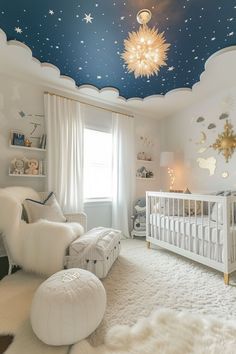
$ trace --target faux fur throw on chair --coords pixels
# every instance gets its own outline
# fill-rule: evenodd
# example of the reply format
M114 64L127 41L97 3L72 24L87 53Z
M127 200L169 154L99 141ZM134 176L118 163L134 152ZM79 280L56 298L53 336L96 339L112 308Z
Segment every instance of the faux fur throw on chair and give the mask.
M0 192L0 232L3 232L9 249L12 260L26 271L31 271L40 274L48 276L62 269L64 265L64 258L66 250L70 243L78 237L82 235L84 231L82 226L78 223L65 223L51 222L44 220L29 224L21 220L22 206L20 201L2 189Z

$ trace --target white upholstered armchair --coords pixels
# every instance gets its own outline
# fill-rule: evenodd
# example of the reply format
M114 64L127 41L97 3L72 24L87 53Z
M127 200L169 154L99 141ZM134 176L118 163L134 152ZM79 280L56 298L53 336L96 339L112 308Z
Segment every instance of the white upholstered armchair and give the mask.
M41 220L31 223L26 223L22 218L22 203L27 198L41 202L45 197L45 193L38 193L34 190L30 188L20 187L9 187L0 189L0 233L2 237L9 261L9 273L11 273L13 265L20 265L24 270L34 272L45 275L50 275L63 268L66 250L71 243L79 236L83 234L87 227L87 219L86 214L82 213L65 215L67 222L57 222L46 220Z

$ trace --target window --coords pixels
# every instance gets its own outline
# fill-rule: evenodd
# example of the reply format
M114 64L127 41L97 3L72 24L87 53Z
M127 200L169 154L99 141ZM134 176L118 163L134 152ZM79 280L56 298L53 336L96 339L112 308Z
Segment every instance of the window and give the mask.
M98 131L90 129L85 129L84 134L84 199L96 199L111 198L112 192L112 134L110 133Z

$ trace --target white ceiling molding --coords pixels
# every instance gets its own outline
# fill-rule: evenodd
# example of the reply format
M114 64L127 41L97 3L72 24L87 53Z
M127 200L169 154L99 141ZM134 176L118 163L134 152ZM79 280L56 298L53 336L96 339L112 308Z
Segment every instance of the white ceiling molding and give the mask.
M8 41L5 32L0 29L0 72L7 74L14 74L35 80L46 87L51 87L67 93L79 98L80 97L98 102L120 108L124 112L142 115L157 119L161 119L171 115L197 102L198 102L220 90L229 88L235 86L236 68L236 46L232 46L224 49L217 52L208 59L205 64L205 70L200 77L200 81L191 88L181 88L170 91L164 96L158 95L154 95L143 99L139 98L132 98L127 100L119 95L119 91L111 87L107 87L100 90L91 85L84 85L77 87L73 79L66 76L60 75L60 70L54 65L47 63L40 63L40 61L33 57L31 49L22 43L14 40Z

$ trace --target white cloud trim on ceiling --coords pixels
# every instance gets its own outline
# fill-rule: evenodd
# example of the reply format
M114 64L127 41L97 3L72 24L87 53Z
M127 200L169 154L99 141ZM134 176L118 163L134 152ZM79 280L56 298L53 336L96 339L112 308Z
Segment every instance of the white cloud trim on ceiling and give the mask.
M191 88L179 88L167 92L165 96L161 95L155 95L149 96L143 99L135 97L135 98L126 99L119 95L119 91L115 88L111 87L107 87L99 89L92 85L82 85L78 87L72 78L60 74L60 70L55 65L48 63L42 63L37 59L32 56L32 52L30 48L21 42L14 40L7 41L7 37L4 31L0 29L0 63L2 68L5 66L3 73L7 72L7 68L11 69L14 67L19 73L36 78L47 85L51 85L74 95L85 97L111 105L111 104L134 113L141 114L158 119L168 116L188 106L205 98L215 92L235 85L236 69L235 65L236 59L236 46L231 46L218 51L209 58L205 64L205 69L200 76L200 80Z

